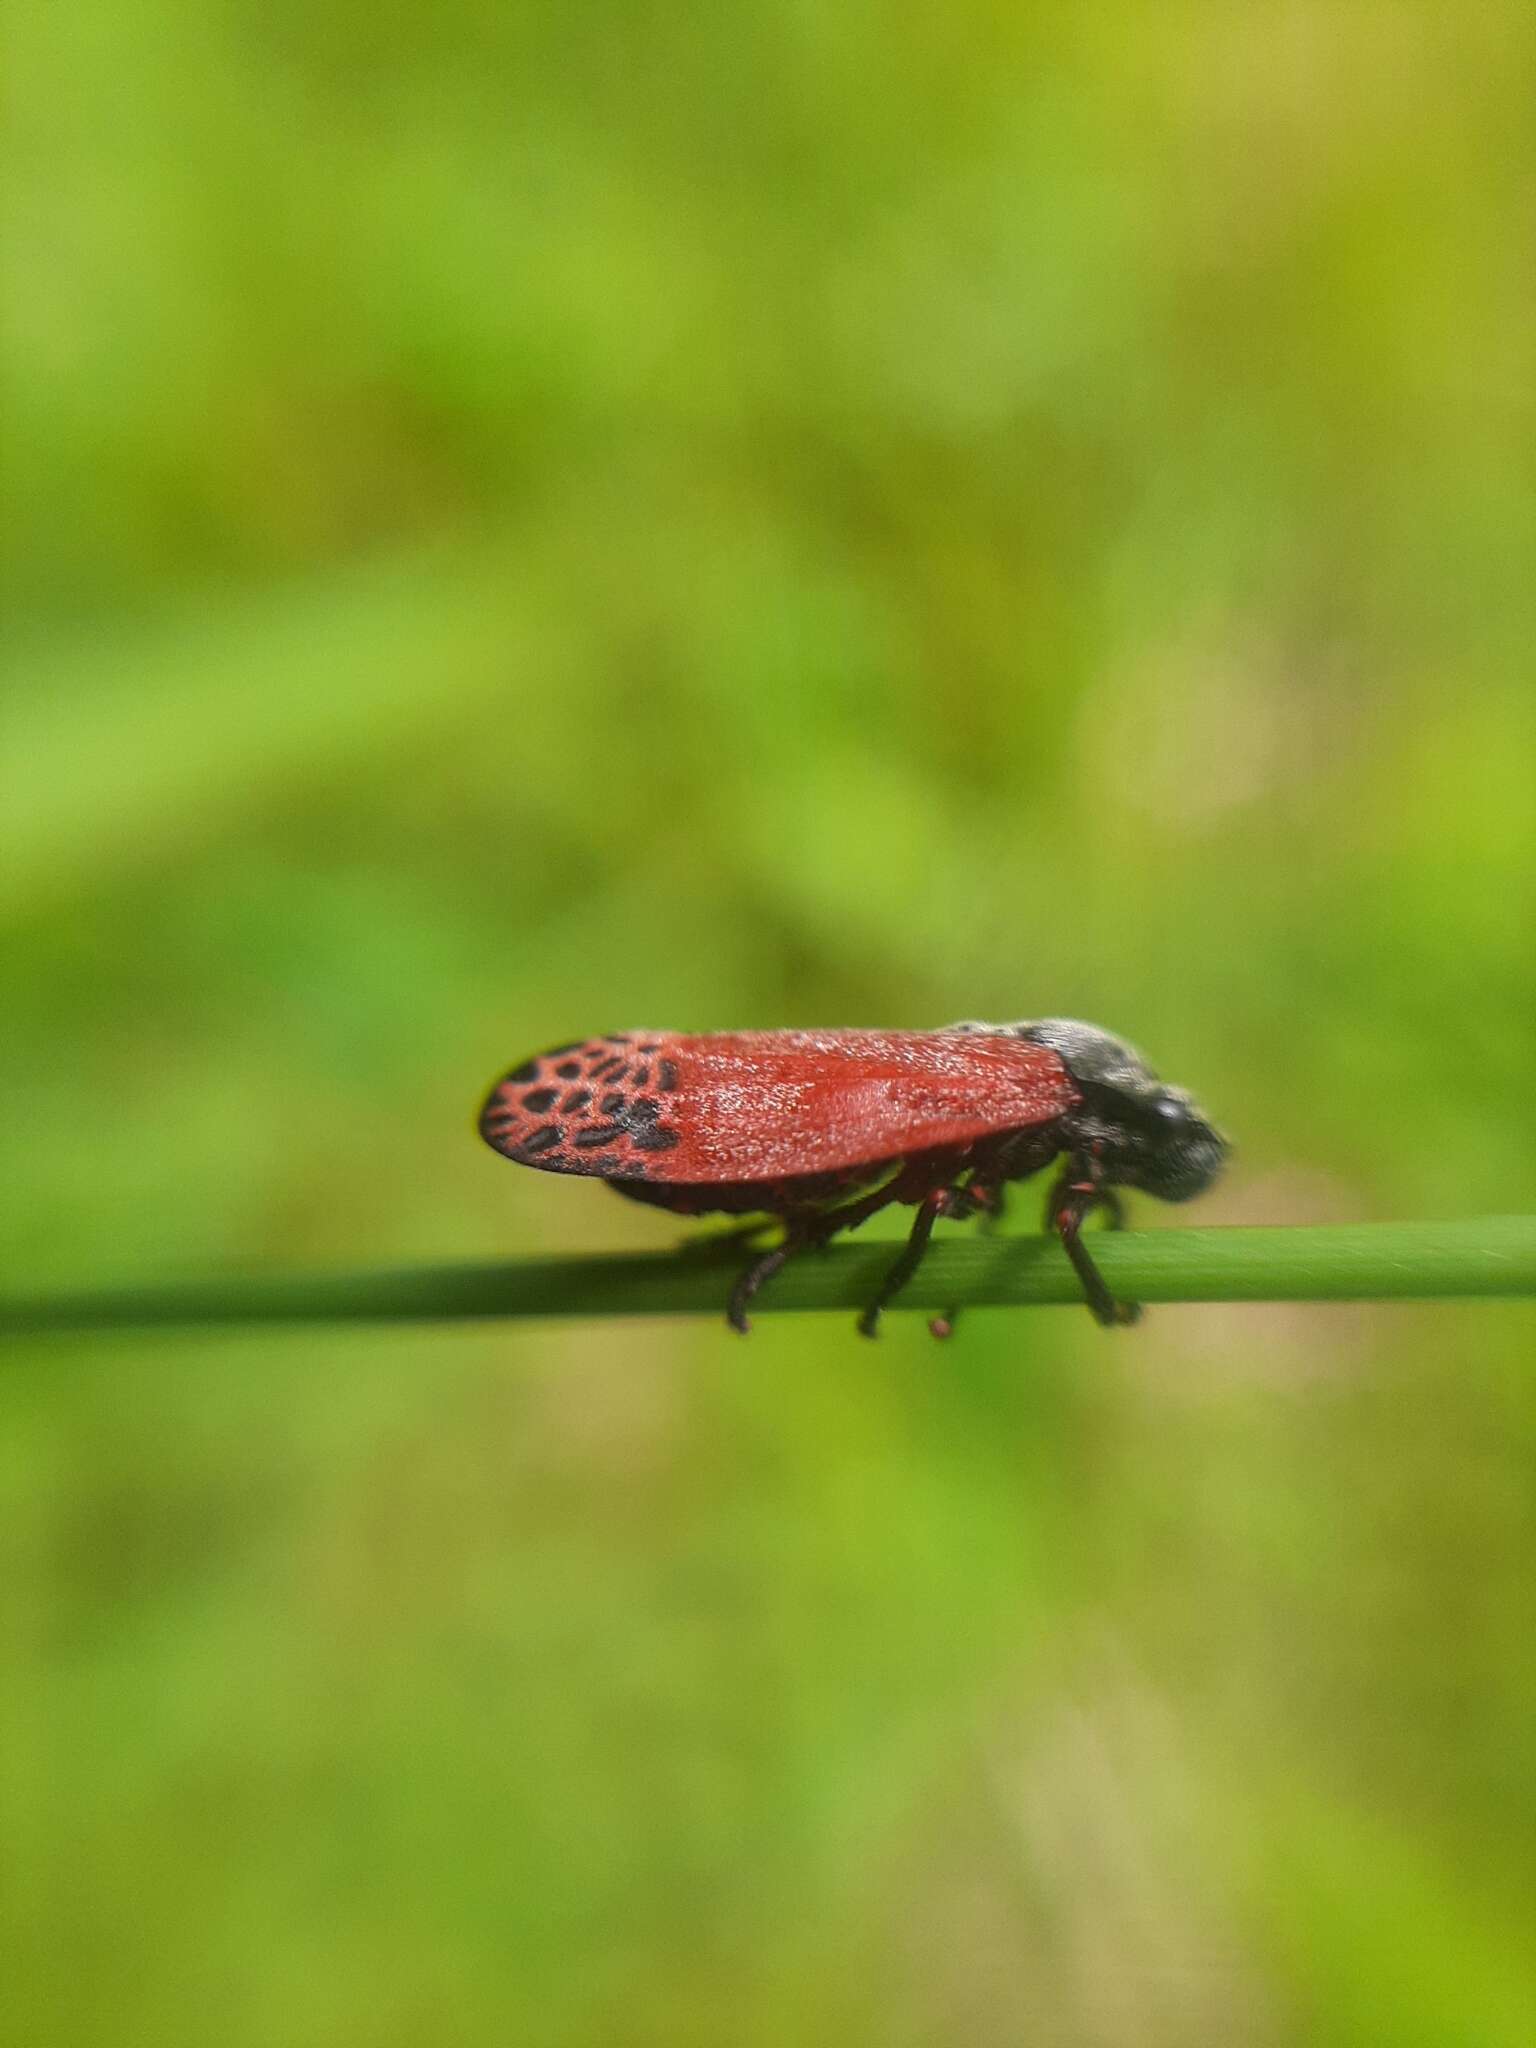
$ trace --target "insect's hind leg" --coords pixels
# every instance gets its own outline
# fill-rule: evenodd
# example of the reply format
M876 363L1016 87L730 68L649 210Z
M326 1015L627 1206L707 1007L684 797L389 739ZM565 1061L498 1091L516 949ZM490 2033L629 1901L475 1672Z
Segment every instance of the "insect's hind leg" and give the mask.
M785 1218L785 1237L780 1244L762 1253L741 1272L730 1293L727 1309L727 1323L740 1334L747 1334L750 1327L746 1312L748 1305L764 1284L778 1273L789 1259L803 1250L822 1247L837 1233L859 1226L893 1199L893 1183L886 1183L854 1201L830 1210L800 1210Z
M750 1331L747 1306L764 1284L776 1274L791 1257L804 1248L809 1241L802 1229L790 1227L779 1245L760 1255L742 1270L732 1288L728 1299L727 1320L731 1328L744 1336Z

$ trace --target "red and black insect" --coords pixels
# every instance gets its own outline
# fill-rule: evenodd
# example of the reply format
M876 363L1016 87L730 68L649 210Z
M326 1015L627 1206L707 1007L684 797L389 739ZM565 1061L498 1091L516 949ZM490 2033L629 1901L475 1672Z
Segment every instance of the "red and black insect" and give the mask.
M911 1236L858 1323L865 1335L918 1267L938 1217L1001 1216L1005 1186L1063 1157L1047 1207L1047 1228L1060 1235L1094 1317L1105 1325L1133 1322L1140 1310L1113 1298L1080 1235L1088 1214L1100 1208L1113 1228L1122 1222L1119 1187L1134 1187L1174 1202L1207 1189L1222 1167L1227 1144L1184 1091L1161 1084L1132 1046L1090 1023L1053 1019L1000 1025L968 1022L933 1031L767 1031L701 1035L633 1032L565 1044L525 1061L497 1082L480 1113L479 1130L488 1143L514 1161L546 1171L600 1177L626 1196L687 1215L764 1213L783 1224L782 1241L752 1258L730 1292L727 1320L744 1333L749 1300L791 1257L859 1224L891 1202L917 1205ZM934 1319L935 1334L947 1334L953 1318Z

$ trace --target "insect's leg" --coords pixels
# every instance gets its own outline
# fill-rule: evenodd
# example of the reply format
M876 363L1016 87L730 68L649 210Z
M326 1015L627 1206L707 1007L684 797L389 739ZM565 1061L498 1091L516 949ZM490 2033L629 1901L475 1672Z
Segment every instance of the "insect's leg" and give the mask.
M924 1256L935 1222L956 1205L959 1191L948 1187L931 1190L920 1202L906 1246L885 1276L873 1300L859 1317L857 1326L861 1334L871 1337L876 1335L881 1311L909 1281Z
M1141 1316L1141 1305L1116 1301L1081 1238L1082 1224L1096 1206L1109 1208L1112 1227L1119 1227L1120 1205L1112 1190L1102 1187L1089 1161L1080 1158L1068 1162L1053 1187L1047 1213L1047 1227L1058 1235L1083 1287L1087 1305L1097 1321L1107 1327L1132 1324Z
M894 1183L887 1183L840 1207L817 1212L800 1211L785 1219L785 1237L779 1245L764 1252L743 1270L730 1294L726 1317L732 1328L745 1335L749 1327L746 1306L765 1283L774 1276L793 1255L806 1248L822 1248L836 1233L857 1227L894 1198Z
M982 1182L973 1179L962 1192L962 1202L951 1211L958 1219L980 1210L981 1220L978 1229L980 1234L989 1236L995 1233L1006 1211L1006 1190L1003 1184ZM929 1329L934 1338L945 1339L952 1335L960 1311L958 1305L930 1319Z
M761 1254L743 1269L732 1288L728 1298L727 1321L731 1328L744 1336L751 1327L746 1312L749 1303L766 1282L779 1272L787 1261L811 1241L802 1222L787 1223L785 1237L779 1245Z

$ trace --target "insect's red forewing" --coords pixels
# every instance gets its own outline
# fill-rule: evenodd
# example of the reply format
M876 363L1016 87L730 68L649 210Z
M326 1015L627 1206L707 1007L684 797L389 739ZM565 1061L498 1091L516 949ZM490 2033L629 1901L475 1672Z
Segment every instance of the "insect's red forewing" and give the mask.
M991 1133L1042 1125L1074 1105L1080 1096L1057 1053L1026 1041L976 1032L768 1031L705 1035L628 1033L559 1047L524 1063L496 1084L480 1117L486 1142L516 1161L551 1171L668 1183L754 1182L873 1164L935 1149L966 1146Z

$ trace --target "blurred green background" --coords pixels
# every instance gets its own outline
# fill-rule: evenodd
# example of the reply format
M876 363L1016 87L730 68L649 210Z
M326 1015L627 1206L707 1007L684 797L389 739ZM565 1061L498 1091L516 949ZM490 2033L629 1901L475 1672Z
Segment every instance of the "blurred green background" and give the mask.
M1533 831L1530 9L1524 5L1005 6L363 6L95 0L14 10L5 247L6 658L0 908L9 971L0 1155L8 1287L667 1244L670 1219L499 1161L470 1135L484 1083L529 1050L586 1032L1084 1014L1133 1036L1235 1134L1235 1168L1191 1223L1465 1215L1532 1206ZM764 1317L746 1345L714 1322L41 1343L9 1349L0 1396L0 2033L17 2044L754 2044L1524 2044L1536 2020L1528 1905L1536 1851L1532 1312L1470 1306L1160 1309L1129 1339L1069 1311L975 1314L948 1349L900 1314L867 1346L844 1318Z

